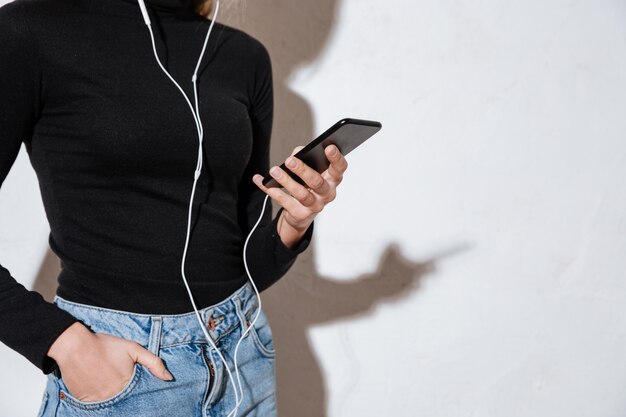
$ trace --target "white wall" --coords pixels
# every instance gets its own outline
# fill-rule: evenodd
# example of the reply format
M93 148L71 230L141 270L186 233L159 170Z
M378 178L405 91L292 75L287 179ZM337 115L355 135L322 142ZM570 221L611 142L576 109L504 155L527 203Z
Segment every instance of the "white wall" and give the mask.
M286 277L262 295L274 330L278 354L279 410L283 416L314 417L379 416L558 417L621 417L626 415L626 255L626 8L623 1L557 0L506 2L491 0L395 0L388 3L370 0L252 0L243 8L230 10L229 22L248 30L266 43L274 61L276 105L273 162L278 164L297 144L303 144L342 117L374 118L383 122L383 130L349 157L350 166L336 198L317 219L314 242ZM47 228L34 175L23 152L0 193L0 259L27 286L56 274L58 261L47 251ZM35 416L45 379L25 360L2 346L0 356L0 416Z

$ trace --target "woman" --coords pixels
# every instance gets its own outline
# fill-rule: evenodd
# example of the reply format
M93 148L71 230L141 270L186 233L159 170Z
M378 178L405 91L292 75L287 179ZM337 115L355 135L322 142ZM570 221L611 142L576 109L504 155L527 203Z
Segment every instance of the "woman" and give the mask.
M333 145L325 148L331 167L321 175L296 159L293 170L309 187L302 186L280 171L271 174L285 189L263 187L261 181L268 171L273 108L271 65L267 50L258 40L236 29L215 22L193 85L189 82L211 24L212 3L189 0L145 0L155 38L154 50L136 0L17 0L0 7L0 183L5 180L23 141L38 179L50 228L49 244L61 261L59 287L53 304L17 283L6 268L0 268L0 340L49 375L39 416L228 416L276 416L274 352L271 330L246 272L242 251L248 235L246 260L258 292L263 291L281 278L310 243L314 219L334 197L348 162ZM188 98L197 90L202 142L198 148L198 125L179 91L156 63L154 51ZM231 367L239 340L237 387L223 361ZM185 275L199 311L196 316L180 275ZM281 207L273 219L270 205L262 210L267 195ZM200 149L204 167L194 179ZM198 187L188 209L193 179Z

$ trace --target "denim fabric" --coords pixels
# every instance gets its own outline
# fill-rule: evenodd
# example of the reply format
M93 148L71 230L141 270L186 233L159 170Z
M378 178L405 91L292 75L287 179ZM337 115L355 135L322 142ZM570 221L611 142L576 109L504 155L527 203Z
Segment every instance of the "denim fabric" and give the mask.
M174 381L163 381L154 376L142 365L136 363L131 380L118 394L99 402L83 402L71 395L58 370L49 375L38 417L86 417L121 416L144 417L226 417L235 405L235 395L232 384L221 360L203 333L194 312L178 315L138 314L70 302L57 296L54 301L56 305L78 318L95 332L109 334L135 341L159 356L174 377ZM237 355L237 361L243 392L243 401L236 416L259 417L273 417L277 415L275 390L275 353L270 325L262 308L258 319L240 344ZM223 301L199 311L207 327L210 335L228 363L237 386L233 360L235 347L242 333L242 326L252 322L258 309L258 299L249 281ZM214 320L214 330L207 325L211 316Z

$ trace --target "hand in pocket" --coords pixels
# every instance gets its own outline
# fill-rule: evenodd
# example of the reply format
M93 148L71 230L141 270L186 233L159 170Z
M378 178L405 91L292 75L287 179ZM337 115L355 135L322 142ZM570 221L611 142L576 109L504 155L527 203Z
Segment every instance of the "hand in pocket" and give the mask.
M167 381L173 379L160 358L142 346L135 342L103 333L93 333L80 323L75 323L59 336L50 349L49 356L56 360L62 375L64 383L72 396L81 401L88 402L95 402L104 400L113 396L122 391L129 382L133 374L135 363L143 365L153 374L160 379Z

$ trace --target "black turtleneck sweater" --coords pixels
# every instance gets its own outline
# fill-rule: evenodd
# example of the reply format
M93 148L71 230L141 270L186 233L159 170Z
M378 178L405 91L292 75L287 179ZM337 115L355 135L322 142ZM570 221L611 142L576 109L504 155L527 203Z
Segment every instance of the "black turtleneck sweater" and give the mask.
M49 245L62 262L57 294L71 301L139 313L177 314L192 311L180 270L187 228L188 207L197 159L198 137L193 117L182 94L159 67L153 54L150 36L136 0L17 0L0 7L0 184L5 180L23 142L35 171L50 228ZM273 108L271 65L267 50L259 41L242 31L215 22L198 75L199 108L204 129L202 170L194 198L191 235L184 269L199 308L222 301L248 280L243 261L243 242L259 217L265 195L252 181L253 174L268 175ZM18 283L6 268L0 267L0 340L48 374L56 364L46 354L53 341L77 319ZM194 104L192 77L210 22L189 9L190 0L147 0L160 59ZM272 218L271 198L247 248L248 267L260 292L281 278L310 243L313 224L295 248L286 247L277 232L278 214Z

